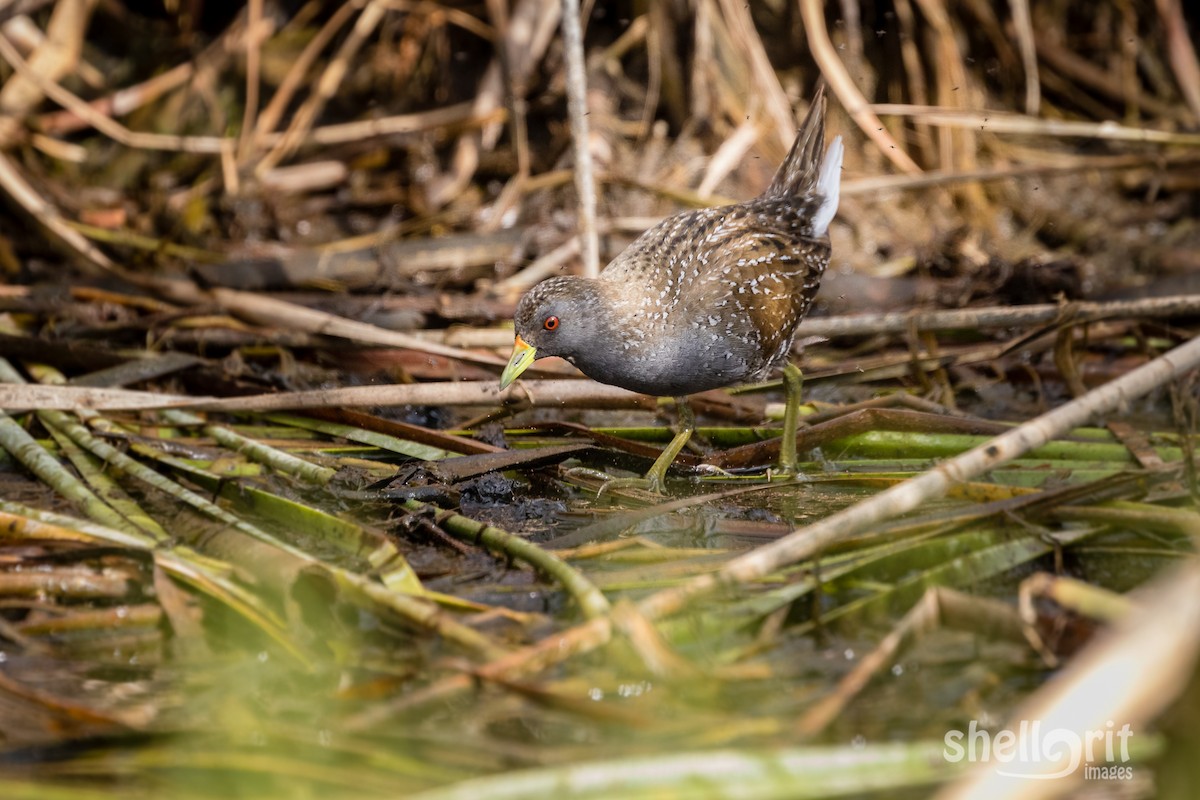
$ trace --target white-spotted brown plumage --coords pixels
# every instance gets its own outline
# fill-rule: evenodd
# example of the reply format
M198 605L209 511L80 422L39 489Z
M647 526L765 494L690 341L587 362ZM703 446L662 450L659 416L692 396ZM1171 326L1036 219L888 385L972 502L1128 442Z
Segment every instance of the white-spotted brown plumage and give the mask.
M819 89L785 162L764 194L745 203L676 214L643 234L593 279L569 276L548 279L531 289L520 302L514 319L519 345L502 382L506 385L536 357L560 355L597 381L653 395L677 396L762 378L786 359L797 327L813 301L831 254L827 228L837 209L842 149L839 136L824 155L824 95Z

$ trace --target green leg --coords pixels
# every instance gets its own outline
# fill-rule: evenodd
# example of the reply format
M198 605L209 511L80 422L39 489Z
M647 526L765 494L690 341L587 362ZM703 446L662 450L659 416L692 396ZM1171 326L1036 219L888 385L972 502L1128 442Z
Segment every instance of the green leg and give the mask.
M666 493L665 477L668 469L685 446L695 430L695 417L685 398L679 397L676 401L679 417L679 429L672 440L655 461L646 475L647 487L650 491L662 494Z
M783 368L783 377L786 395L786 401L782 437L779 460L780 471L794 476L797 472L797 457L796 444L801 393L803 378L801 370L789 361Z
M607 488L627 487L641 487L658 494L666 494L665 478L668 469L685 446L695 430L695 417L685 397L675 398L679 416L679 429L672 440L655 461L644 478L615 478L604 484L599 493L601 496Z

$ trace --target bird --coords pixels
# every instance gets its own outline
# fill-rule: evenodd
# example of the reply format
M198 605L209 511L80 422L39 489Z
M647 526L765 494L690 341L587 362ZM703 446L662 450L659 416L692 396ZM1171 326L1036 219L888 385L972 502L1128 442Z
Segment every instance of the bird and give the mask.
M817 89L788 154L764 193L746 202L677 213L643 233L593 278L571 275L551 277L532 287L519 302L514 315L515 340L511 356L500 377L502 391L540 357L561 356L593 380L645 394L676 398L680 414L680 430L641 482L653 492L666 493L666 472L696 427L685 396L702 391L762 380L782 365L787 399L779 464L781 472L795 474L801 371L787 360L798 326L812 304L832 253L828 230L838 208L844 146L839 135L824 149L826 104L823 82Z

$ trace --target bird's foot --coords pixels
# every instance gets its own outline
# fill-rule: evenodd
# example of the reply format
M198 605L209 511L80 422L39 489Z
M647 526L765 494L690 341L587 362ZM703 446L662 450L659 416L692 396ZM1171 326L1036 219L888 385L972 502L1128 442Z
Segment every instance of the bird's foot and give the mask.
M656 475L652 471L644 477L633 477L611 478L603 484L597 493L597 499L610 489L639 488L654 494L663 495L667 493L664 479Z
M608 488L629 487L642 488L652 493L662 495L666 494L666 472L688 441L695 427L694 421L690 409L681 397L677 402L681 412L683 427L657 458L644 478L621 478L608 481L601 490L600 495Z
M701 477L715 477L734 478L734 474L722 468L715 465L705 463L701 463L693 468Z
M610 475L603 471L581 466L566 468L562 476L568 479L579 479L595 481L601 481L606 484L615 479Z
M597 493L598 498L611 488L642 488L652 493L662 495L666 494L666 472L689 440L695 428L694 416L685 398L681 397L675 400L680 416L681 427L664 450L659 455L644 478L608 478Z
M811 480L807 475L794 467L782 464L779 464L774 467L767 469L765 476L768 481L779 480L806 483Z
M660 476L656 476L653 469L644 477L614 477L606 472L585 467L573 467L565 471L565 476L569 478L579 478L591 481L603 481L596 494L597 500L611 489L638 488L657 494L666 494L665 480Z

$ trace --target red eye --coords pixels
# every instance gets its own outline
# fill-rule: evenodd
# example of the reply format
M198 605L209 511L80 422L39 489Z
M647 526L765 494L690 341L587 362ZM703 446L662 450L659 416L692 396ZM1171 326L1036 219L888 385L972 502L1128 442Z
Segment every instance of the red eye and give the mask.
M550 316L545 319L543 326L546 331L555 331L559 326L560 322L558 316Z

